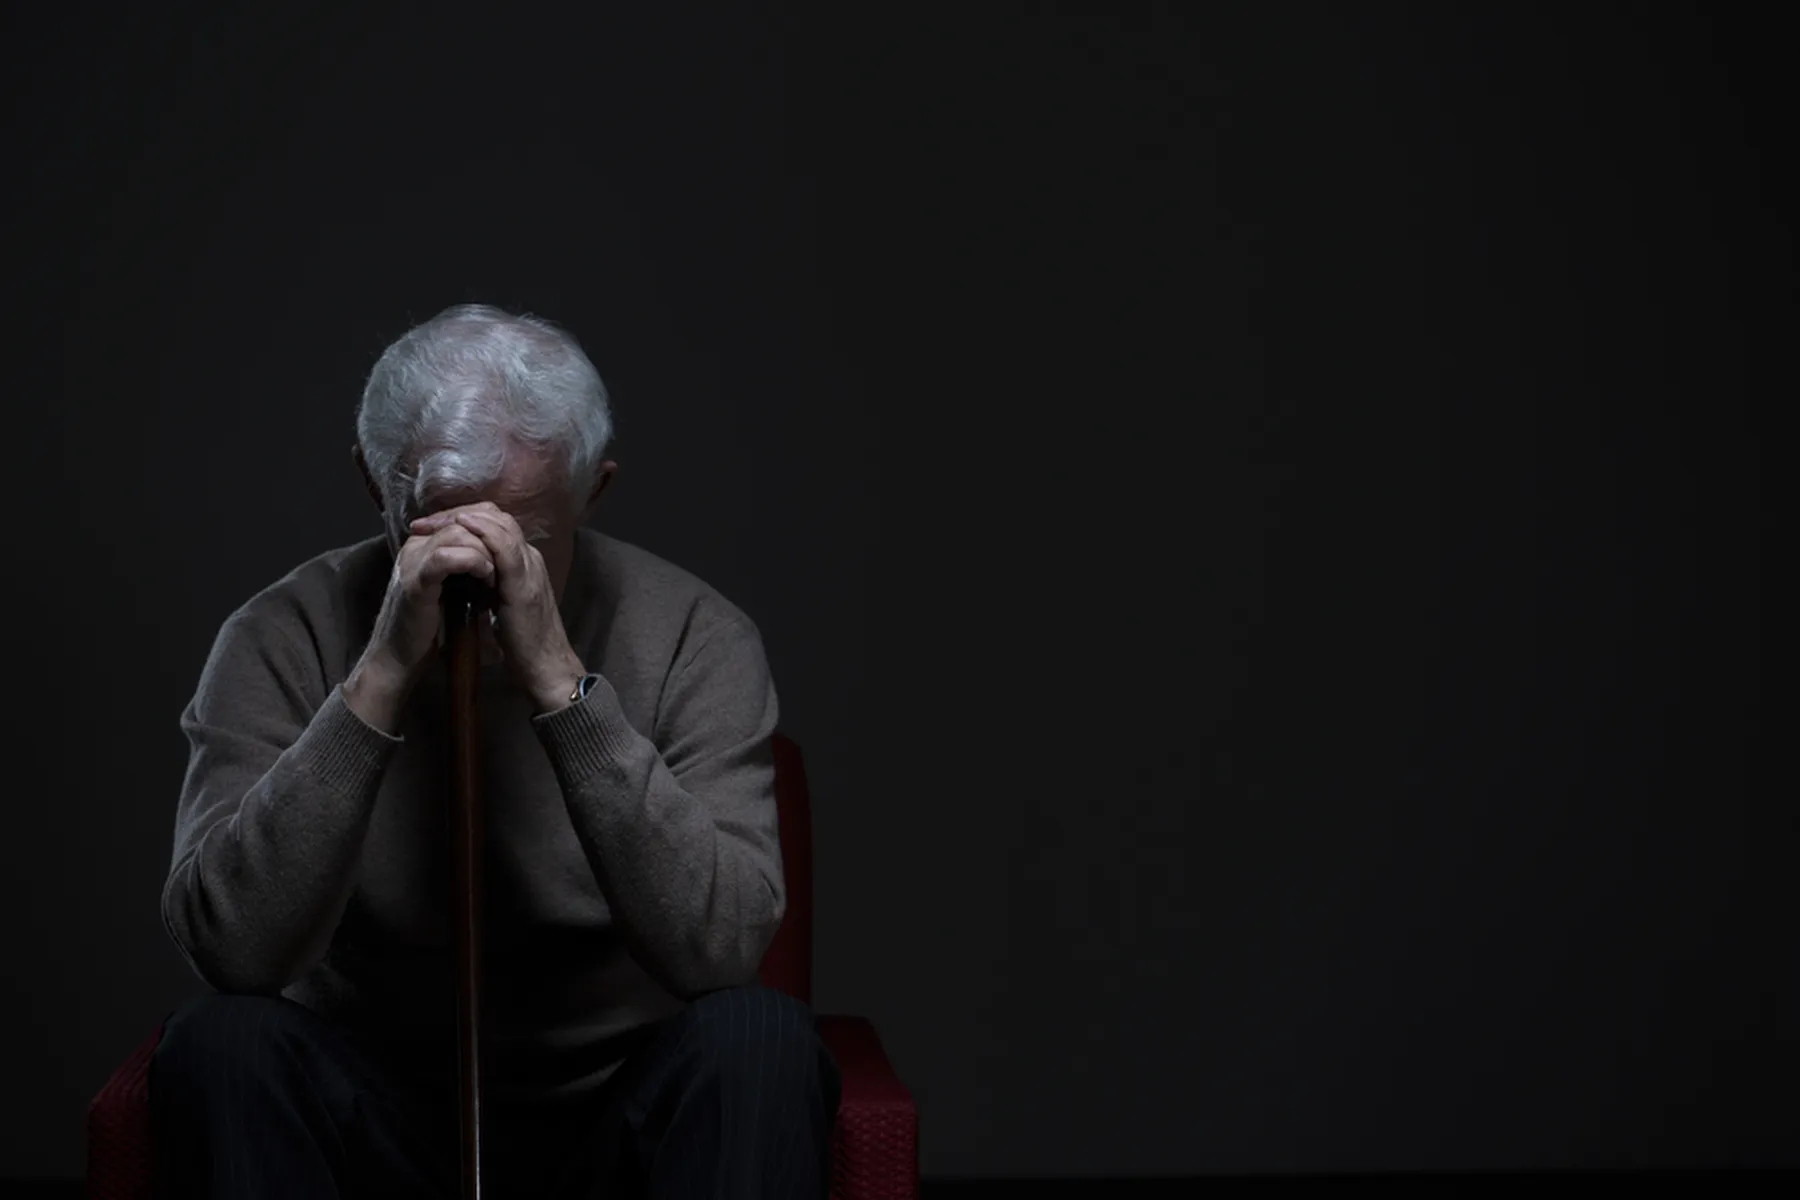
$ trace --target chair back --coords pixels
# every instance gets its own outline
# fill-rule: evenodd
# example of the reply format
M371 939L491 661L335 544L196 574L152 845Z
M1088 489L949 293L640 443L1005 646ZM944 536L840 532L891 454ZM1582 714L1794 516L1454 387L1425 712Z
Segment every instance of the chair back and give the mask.
M764 986L786 993L810 1005L812 973L812 835L810 801L800 747L778 732L773 739L776 796L787 905L783 920L762 962L759 977Z

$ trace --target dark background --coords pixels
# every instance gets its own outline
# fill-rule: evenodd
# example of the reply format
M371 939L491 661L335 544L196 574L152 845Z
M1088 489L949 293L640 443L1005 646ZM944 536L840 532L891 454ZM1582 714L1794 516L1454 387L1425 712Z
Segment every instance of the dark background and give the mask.
M6 19L7 632L13 640L4 881L8 975L0 1000L0 1177L78 1175L85 1101L166 1010L198 990L156 916L185 746L175 723L223 616L302 558L378 531L348 455L359 382L387 340L449 303L478 299L550 315L581 335L615 394L621 475L600 524L696 571L747 608L766 634L790 731L807 750L817 811L817 1004L873 1017L920 1105L928 1177L1800 1163L1791 770L1771 756L1764 581L1771 414L1792 404L1795 303L1786 70L1773 29L1657 6L1315 4L973 6L928 19L905 8L639 5L361 11L15 5Z

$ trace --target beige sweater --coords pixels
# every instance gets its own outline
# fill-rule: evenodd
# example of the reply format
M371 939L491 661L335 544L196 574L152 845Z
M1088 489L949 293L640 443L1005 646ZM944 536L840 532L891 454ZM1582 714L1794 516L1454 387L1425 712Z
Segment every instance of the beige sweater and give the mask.
M488 813L485 1080L497 1099L579 1094L599 1085L632 1044L633 1034L700 992L750 981L785 908L770 754L778 704L757 630L744 614L692 575L637 548L583 530L562 608L572 647L606 681L575 706L537 718L500 665L482 668L480 761ZM161 910L168 931L201 978L220 991L280 993L379 1039L428 1076L454 1078L454 1009L448 929L446 708L442 664L420 684L398 739L367 726L346 707L340 687L369 637L393 561L379 537L315 557L247 602L225 621L182 722L191 746Z

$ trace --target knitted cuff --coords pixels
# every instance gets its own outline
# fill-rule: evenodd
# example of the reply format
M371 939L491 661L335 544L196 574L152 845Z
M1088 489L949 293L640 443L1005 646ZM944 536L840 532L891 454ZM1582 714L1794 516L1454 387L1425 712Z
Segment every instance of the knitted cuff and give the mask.
M637 744L638 736L625 717L613 687L604 678L597 680L582 700L532 720L565 793L578 789L600 770L626 760Z
M347 797L365 797L377 790L386 767L404 740L367 726L348 706L338 686L331 694L292 749L296 766L335 793Z

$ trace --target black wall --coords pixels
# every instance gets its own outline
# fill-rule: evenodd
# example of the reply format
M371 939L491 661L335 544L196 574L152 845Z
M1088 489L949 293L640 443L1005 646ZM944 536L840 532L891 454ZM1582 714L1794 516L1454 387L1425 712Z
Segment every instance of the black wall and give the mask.
M616 394L622 476L600 524L701 573L759 621L815 785L819 1007L873 1016L920 1104L929 1175L1797 1163L1794 815L1764 689L1771 415L1790 404L1795 305L1788 128L1774 31L1666 7L1304 5L996 6L929 23L902 9L636 5L343 14L37 6L6 17L10 456L5 627L13 642L3 906L10 915L0 1175L77 1175L84 1103L161 1014L197 989L156 917L185 747L175 723L222 617L301 558L377 530L348 456L359 381L387 340L446 304L476 298L553 316L581 335Z

